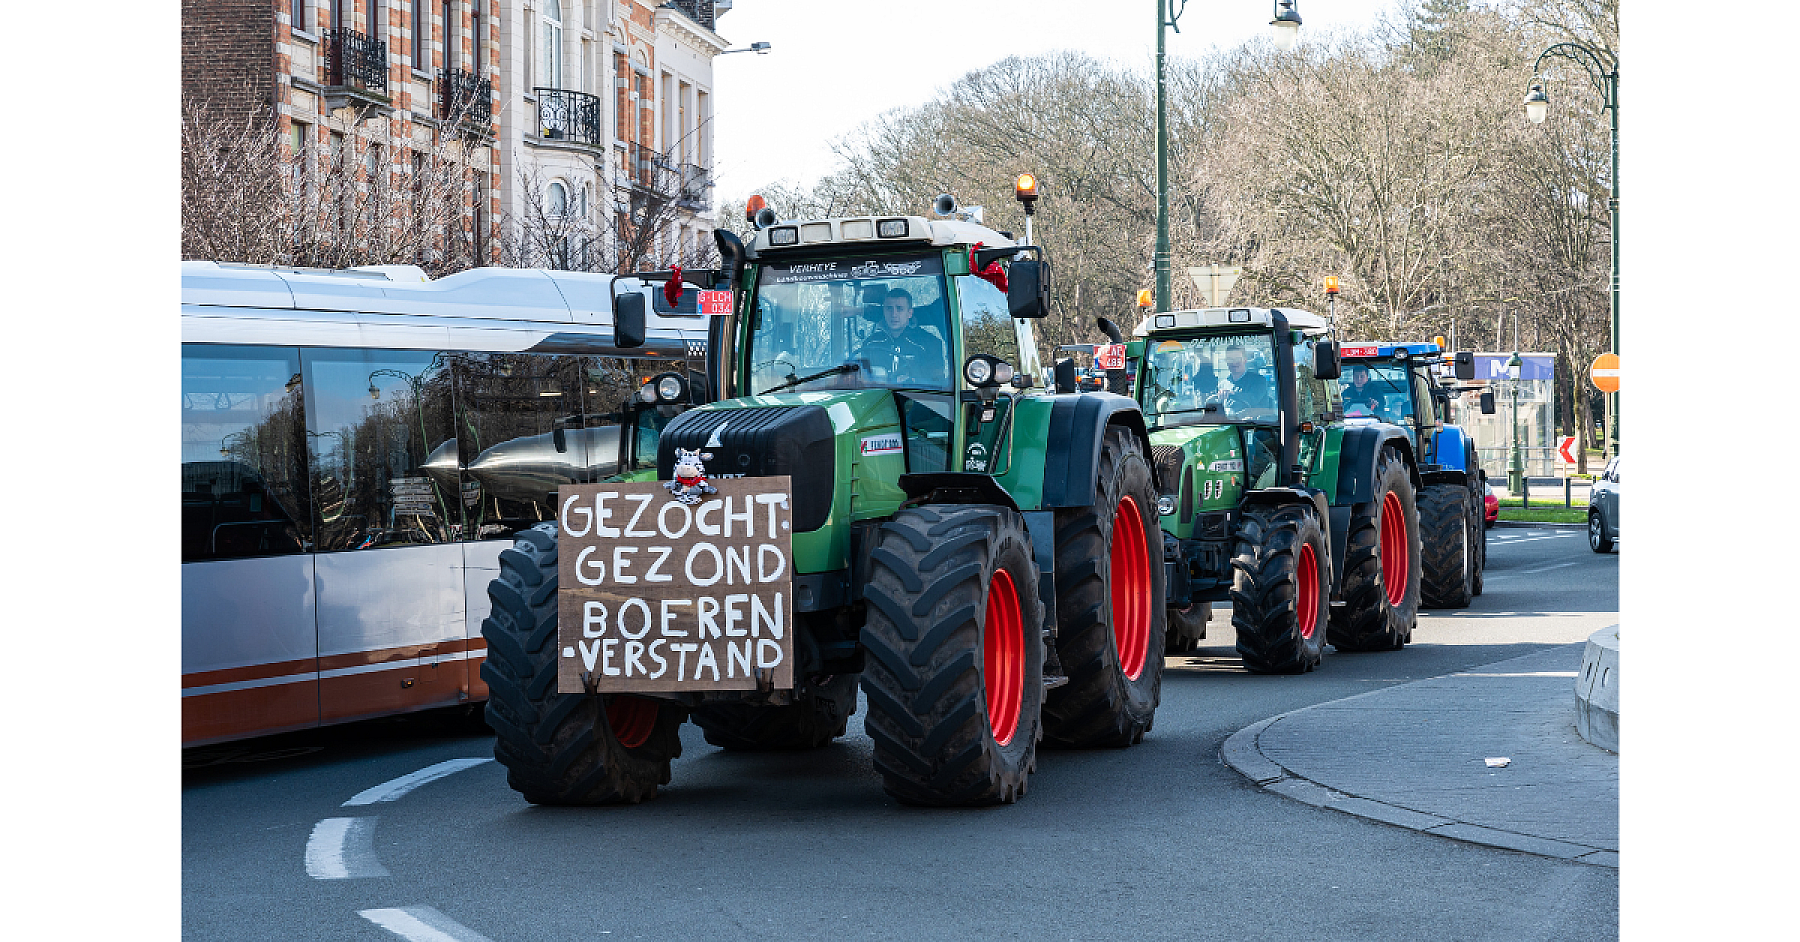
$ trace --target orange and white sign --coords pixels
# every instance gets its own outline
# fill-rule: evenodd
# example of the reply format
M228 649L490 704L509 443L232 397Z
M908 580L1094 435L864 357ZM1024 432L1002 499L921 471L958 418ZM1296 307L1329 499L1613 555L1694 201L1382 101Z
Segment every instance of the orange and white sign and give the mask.
M1576 439L1572 436L1568 436L1562 438L1558 447L1558 452L1564 461L1571 464L1575 463L1576 459L1572 452Z
M1619 388L1620 360L1615 353L1605 353L1596 357L1590 369L1590 380L1598 390L1608 393L1617 392Z

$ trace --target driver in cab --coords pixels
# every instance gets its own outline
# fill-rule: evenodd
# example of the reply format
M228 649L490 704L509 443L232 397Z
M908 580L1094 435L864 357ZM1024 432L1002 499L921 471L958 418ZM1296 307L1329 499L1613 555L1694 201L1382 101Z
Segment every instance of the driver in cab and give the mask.
M1274 409L1274 404L1267 381L1261 374L1249 371L1246 351L1240 346L1234 344L1226 348L1225 355L1227 375L1218 380L1220 398L1228 410L1235 415L1250 410Z
M1352 368L1350 380L1342 384L1342 397L1347 415L1372 415L1383 406L1383 398L1370 382L1370 371L1366 365L1357 365Z
M884 371L888 382L906 381L937 384L945 379L946 355L941 341L913 322L913 298L907 290L896 288L886 293L880 324L863 343L856 355L879 371Z

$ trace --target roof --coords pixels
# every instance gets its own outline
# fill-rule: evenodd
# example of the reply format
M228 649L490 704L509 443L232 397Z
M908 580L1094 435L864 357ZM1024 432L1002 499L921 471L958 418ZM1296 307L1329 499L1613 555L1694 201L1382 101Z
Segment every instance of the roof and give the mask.
M1339 360L1364 359L1381 359L1392 358L1397 350L1404 349L1410 357L1432 355L1442 352L1436 343L1426 342L1408 343L1354 342L1342 342L1339 347Z
M931 220L921 216L854 216L781 221L755 232L746 244L747 256L752 259L799 250L841 245L848 249L861 249L886 245L921 245L942 246L983 243L985 248L1008 247L1019 243L998 231L976 223L950 219ZM771 244L771 234L786 229L797 229L797 239L793 244L777 246ZM879 223L904 222L903 235L885 237L879 235Z
M1295 309L1235 308L1209 308L1148 314L1141 320L1133 334L1138 337L1203 328L1225 328L1253 326L1270 327L1272 312L1278 311L1286 317L1291 328L1298 329L1310 334L1324 333L1328 325L1325 319L1313 313Z

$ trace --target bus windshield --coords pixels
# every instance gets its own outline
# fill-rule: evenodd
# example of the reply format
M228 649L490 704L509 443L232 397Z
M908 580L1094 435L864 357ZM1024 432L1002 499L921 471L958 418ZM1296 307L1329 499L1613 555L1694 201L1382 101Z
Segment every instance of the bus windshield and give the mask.
M1392 364L1373 364L1353 361L1344 367L1344 377L1340 382L1345 416L1371 418L1397 423L1402 423L1413 416L1413 401L1409 386L1408 368Z
M750 394L778 391L882 387L949 391L952 379L942 256L932 254L874 259L763 264L759 271L755 310L750 337Z
M1147 340L1144 406L1152 428L1234 421L1275 421L1278 415L1271 334L1264 331L1213 335L1187 339Z

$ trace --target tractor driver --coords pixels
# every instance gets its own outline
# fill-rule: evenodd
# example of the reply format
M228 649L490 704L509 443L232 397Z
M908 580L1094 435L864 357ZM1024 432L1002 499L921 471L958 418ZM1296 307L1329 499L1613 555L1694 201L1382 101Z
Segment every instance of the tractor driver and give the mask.
M1350 380L1343 384L1342 395L1347 415L1371 415L1381 408L1383 401L1382 396L1370 383L1370 373L1367 365L1358 365L1352 367Z
M887 293L883 306L880 324L864 341L855 355L880 370L885 370L888 382L906 381L934 385L940 385L945 379L946 355L941 341L913 322L913 298L906 289L894 288Z
M1249 372L1247 362L1247 354L1242 346L1235 344L1226 347L1225 357L1228 374L1218 381L1223 400L1232 413L1238 413L1253 410L1274 408L1267 381L1261 374Z

